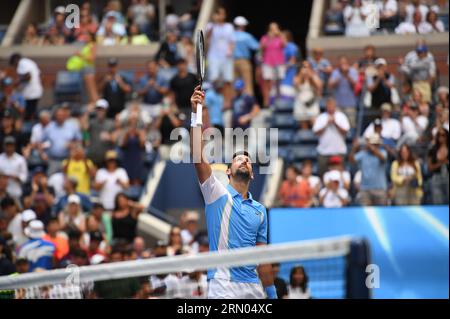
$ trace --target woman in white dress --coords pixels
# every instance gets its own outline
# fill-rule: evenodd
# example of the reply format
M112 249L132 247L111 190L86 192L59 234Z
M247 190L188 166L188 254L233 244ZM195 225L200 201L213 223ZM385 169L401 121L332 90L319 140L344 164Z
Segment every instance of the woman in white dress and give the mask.
M359 37L370 36L370 31L366 23L366 19L369 15L369 11L367 6L363 5L361 0L354 0L352 5L347 5L344 11L344 17L346 25L345 35L348 37Z
M294 86L296 90L296 95L294 107L294 118L300 122L300 127L303 129L311 129L315 119L320 113L319 101L322 93L323 84L318 75L314 71L308 61L303 61L302 65L298 73L294 79Z

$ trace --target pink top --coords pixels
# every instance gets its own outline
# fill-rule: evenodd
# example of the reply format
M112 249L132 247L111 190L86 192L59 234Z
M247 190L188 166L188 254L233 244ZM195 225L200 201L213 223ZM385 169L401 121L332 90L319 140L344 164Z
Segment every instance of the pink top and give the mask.
M284 45L281 36L271 38L266 35L261 38L261 46L264 46L263 53L263 63L271 66L275 66L280 65L285 63L284 50Z

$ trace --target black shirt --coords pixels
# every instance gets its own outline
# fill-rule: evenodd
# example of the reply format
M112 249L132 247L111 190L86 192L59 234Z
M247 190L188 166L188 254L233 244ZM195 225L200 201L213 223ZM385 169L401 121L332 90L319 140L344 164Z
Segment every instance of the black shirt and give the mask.
M180 110L185 109L190 109L190 99L192 95L194 88L198 85L198 81L196 76L192 73L188 73L185 77L181 78L178 74L170 81L170 89L175 93L176 103Z
M108 101L109 105L107 112L107 117L114 119L115 115L119 113L124 109L126 101L127 95L120 87L116 80L111 80L106 83L104 87L103 92L104 99ZM130 84L125 80L122 76L122 79L125 83Z
M274 279L274 284L276 288L278 298L282 299L281 298L288 295L287 286L284 280L278 277Z
M136 235L136 232L137 220L131 216L130 212L126 217L120 218L113 217L112 219L113 237L115 239L124 239L129 242L133 241Z

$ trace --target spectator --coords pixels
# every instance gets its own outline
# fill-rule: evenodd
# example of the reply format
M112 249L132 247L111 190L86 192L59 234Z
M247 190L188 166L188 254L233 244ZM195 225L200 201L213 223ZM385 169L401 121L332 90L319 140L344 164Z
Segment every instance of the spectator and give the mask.
M35 114L37 110L39 101L43 93L43 87L41 81L40 69L34 61L28 58L23 57L18 53L13 53L9 60L9 65L15 69L19 78L16 84L19 85L20 91L25 99L25 120L31 120L35 118Z
M138 118L135 116L131 116L128 120L128 125L123 129L118 138L118 145L121 149L122 156L123 160L122 164L130 180L130 185L141 185L144 169L144 165L143 158L144 158L146 134L145 130L138 128Z
M120 240L124 240L128 243L132 243L136 236L137 228L137 222L139 214L144 210L143 206L136 202L129 200L127 196L123 193L118 193L115 198L115 206L112 215L113 240L117 241Z
M396 0L385 0L377 2L379 12L380 20L380 28L387 31L391 32L394 30L398 23L399 18L398 13L398 4Z
M12 236L14 242L15 248L18 248L26 242L29 241L24 231L30 222L37 219L36 213L32 210L29 209L25 210L21 213L19 213L19 208L17 202L11 198L7 198L2 201L1 206L2 209L5 213L9 223L7 230Z
M291 269L290 276L290 283L288 287L288 299L311 299L311 295L310 291L308 287L308 277L303 266L296 266Z
M54 216L58 214L66 207L68 203L68 199L70 195L77 195L80 200L82 211L86 212L90 212L92 208L92 204L90 199L87 195L80 193L76 192L78 182L76 178L72 177L64 176L63 186L65 194L61 197L59 199L53 209Z
M281 299L286 299L288 294L287 287L286 283L282 278L278 277L279 272L280 268L280 264L278 263L273 263L272 266L272 272L274 280L274 284L276 288L278 298Z
M181 228L177 226L175 226L171 228L169 235L167 250L167 255L170 256L179 255L185 253L189 251L189 246L185 245L182 238L181 233Z
M397 205L420 205L423 194L422 189L422 176L420 164L415 158L409 146L405 144L400 147L398 159L393 162L391 168L391 179L393 183L393 191L394 203Z
M334 172L336 172L340 175L339 182L339 186L347 190L347 192L350 188L351 184L351 176L349 172L345 170L343 161L341 157L339 156L333 156L329 158L328 166L328 170L323 176L323 180L325 185L327 185L330 180L330 176L333 176Z
M226 11L223 7L219 7L213 15L212 20L213 22L208 24L206 27L206 39L209 44L209 48L207 53L208 67L208 79L211 83L217 80L221 80L225 83L224 91L225 105L228 106L231 99L231 84L233 80L233 54L235 42L234 35L234 28L232 24L226 22Z
M165 23L165 30L169 32L174 32L179 33L179 31L178 26L180 21L180 17L176 14L173 5L167 5L166 8L166 15L164 23Z
M386 173L387 153L384 148L383 150L381 138L378 134L374 134L366 141L365 149L361 149L357 139L354 140L353 147L349 157L350 161L357 164L362 173L361 179L360 190L358 197L361 205L368 206L387 205L386 196L387 198L387 178Z
M3 108L5 109L11 110L13 114L16 121L21 121L22 118L25 111L25 100L22 94L16 90L13 84L13 79L10 77L5 77L1 83L2 90L0 93L0 97Z
M12 109L7 109L2 113L3 117L1 121L0 132L0 152L4 152L4 142L7 137L13 137L16 142L16 149L17 153L21 154L24 146L26 146L27 141L25 137L16 126L16 121L14 117Z
M28 208L32 206L36 202L40 199L43 199L46 204L49 207L53 205L55 201L54 195L54 191L52 187L48 185L47 181L47 177L43 168L38 166L33 171L31 182L31 187L24 187L23 198L24 207ZM42 220L46 226L47 220L38 218Z
M96 34L98 28L98 24L94 19L93 15L91 14L89 10L85 9L81 9L80 14L80 23L79 27L74 29L74 35L76 42L83 43L87 43L89 42L91 37L90 34Z
M345 20L346 27L345 30L345 35L348 37L361 37L370 36L370 31L366 23L366 19L370 12L367 6L363 4L361 0L353 0L352 4L348 4L345 8L343 13Z
M104 157L107 151L113 148L115 140L114 127L114 121L107 117L107 113L109 108L109 103L105 99L101 99L96 102L95 112L95 116L84 120L85 125L84 130L87 134L87 138L85 140L87 147L87 154L89 159L93 161L94 165L98 167L103 163Z
M319 143L317 149L319 155L318 159L319 171L319 175L322 176L326 169L330 157L334 155L338 155L342 157L347 153L347 148L345 138L350 126L349 122L345 114L336 110L336 101L332 98L328 98L326 104L326 111L318 116L313 127L313 132L319 136Z
M178 43L178 47L177 52L178 50L179 57L187 61L188 67L188 72L192 73L196 73L196 67L195 48L192 40L190 36L184 35L182 35L181 38L180 42Z
M324 52L322 48L317 47L312 49L312 56L308 57L308 61L314 71L319 77L322 82L324 91L326 89L328 82L328 80L333 70L333 68L329 60L323 57Z
M4 148L4 153L0 153L0 167L4 173L8 175L8 183L7 192L13 197L17 199L21 198L23 190L22 189L22 185L26 182L28 173L28 168L24 157L16 152L16 139L12 136L8 136L3 140Z
M112 241L112 226L111 215L107 212L105 212L104 208L98 198L93 198L92 203L92 208L88 217L87 224L90 225L93 223L97 225L97 230L104 234L105 239L108 244Z
M355 127L356 123L356 112L357 100L354 92L354 88L358 80L358 71L352 67L350 65L347 58L344 56L339 57L339 67L334 70L331 75L329 82L329 87L332 91L333 96L337 102L337 106L344 112L348 119L350 123L351 127Z
M14 264L13 263L13 259L11 255L10 251L8 247L7 242L3 237L0 237L0 276L6 276L16 272L16 268Z
M84 149L81 145L78 144L72 147L70 157L62 162L63 172L70 177L76 178L78 182L76 191L80 193L86 194L90 194L90 187L91 189L90 181L92 177L94 177L96 172L95 167L91 160L86 157Z
M176 128L181 127L186 120L186 115L180 112L180 111L170 96L166 96L164 103L159 115L152 124L155 129L159 131L161 142L159 143L167 145L175 143L175 141L170 138L172 131Z
M151 116L149 111L142 106L139 100L134 95L127 108L120 112L116 117L116 126L123 127L127 126L129 119L133 117L138 119L138 127L141 128L148 129L152 121L152 117L154 114ZM155 110L151 110L152 112L157 111Z
M51 120L51 115L50 111L46 110L41 110L39 113L39 122L33 125L31 133L30 142L34 147L38 147L36 146L41 145L44 140L44 131L48 124L50 124Z
M193 90L198 83L197 77L193 74L188 72L187 65L187 61L183 59L179 59L177 63L178 72L172 79L169 86L171 91L174 93L176 104L180 111L186 114L190 113L191 108L190 99Z
M70 230L76 230L82 233L86 231L86 221L85 216L81 208L81 201L79 196L75 194L68 195L67 204L63 211L59 213L58 218L61 229L65 230L66 232Z
M153 107L160 108L164 96L168 93L169 89L169 85L164 77L161 73L159 69L158 63L154 60L147 61L147 73L139 79L138 90L139 95L143 97L143 102Z
M58 46L64 45L66 41L64 36L58 32L57 26L53 25L48 28L48 29L43 38L43 45L47 45Z
M61 228L60 227L59 220L56 218L51 218L47 225L47 234L44 235L43 240L53 243L55 247L55 251L54 256L58 263L63 257L67 255L69 251L69 247L68 240L65 234L60 232Z
M90 260L95 256L100 255L106 258L107 256L103 249L101 247L104 242L103 234L99 231L90 231L88 234L89 242L87 251L87 255Z
M115 202L117 194L118 194L127 189L129 185L129 180L128 176L126 172L122 167L118 167L118 157L115 151L110 150L106 152L105 159L105 167L98 170L96 175L95 182L94 186L99 193L100 200L106 210L112 210L116 207Z
M349 195L346 189L341 185L342 181L342 173L336 170L333 170L324 175L324 184L327 186L321 190L319 194L319 199L320 205L326 208L340 208L346 206L349 202Z
M400 122L396 119L392 118L391 114L392 112L392 108L391 104L387 103L382 103L381 108L382 116L380 121L378 122L381 127L381 136L383 139L384 144L392 146L396 145L397 142L401 135L401 126ZM365 138L370 137L375 131L375 126L378 124L374 121L367 127L363 134Z
M248 20L244 17L238 16L233 21L236 28L234 33L235 43L233 56L234 60L234 76L238 78L242 78L245 84L245 93L251 96L254 96L253 83L253 69L251 61L252 59L252 53L259 49L259 43L251 34L246 31L246 27L248 24Z
M69 229L67 232L68 243L69 247L69 252L62 258L58 264L58 268L64 267L71 263L76 257L74 256L79 255L79 251L84 249L81 245L81 240L82 234L79 230L75 229Z
M413 102L412 104L411 102L407 111L403 117L401 122L403 135L398 142L398 146L406 143L409 145L416 143L425 131L428 125L428 120L425 116L421 115L419 109L418 105Z
M413 84L413 89L417 89L421 91L424 99L427 103L431 101L431 87L436 75L436 66L433 55L427 51L428 49L424 41L418 41L417 43L416 50L408 53L404 58L400 58L401 70Z
M442 86L437 89L437 103L436 108L449 109L449 88L444 86Z
M71 29L66 26L66 12L64 6L59 6L54 9L54 14L50 22L47 27L46 36L53 34L62 40L60 44L64 44L65 42L69 43L73 41L73 34Z
M44 229L44 225L41 221L37 220L32 220L24 231L29 240L19 248L18 254L18 258L22 258L27 259L30 263L29 270L30 272L34 271L38 268L49 270L53 268L53 256L56 248L54 244L43 239L45 233Z
M269 24L267 33L260 39L260 45L262 56L262 76L264 81L262 89L263 101L264 107L268 107L269 103L270 93L274 83L276 83L277 89L277 93L279 93L279 83L285 76L285 62L284 49L286 45L285 40L282 36L279 26L275 21Z
M286 179L282 183L278 195L280 201L282 206L285 207L307 208L312 206L312 198L313 194L311 189L307 180L303 179L298 180L298 172L295 166L289 166L286 170Z
M427 118L429 118L430 114L430 104L425 101L422 94L420 90L416 89L413 90L412 99L412 103L416 104L418 106L420 114L426 117Z
M293 114L296 120L299 120L301 129L310 129L313 125L315 119L320 113L319 101L322 94L322 82L319 77L314 71L308 61L303 61L302 65L294 79L293 83L296 90L296 94Z
M190 246L193 242L196 235L198 231L199 214L195 211L188 211L184 212L181 218L181 222L180 222L182 230L181 229L181 234L183 242L183 245Z
M206 90L205 97L205 103L208 108L209 117L211 126L212 126L220 130L223 137L224 135L223 108L224 108L223 86L223 82L219 81L215 81L210 89Z
M49 143L49 147L47 150L47 154L49 158L49 165L47 173L50 175L56 172L61 166L62 161L68 157L70 148L73 145L80 142L82 138L80 128L70 121L69 120L70 112L68 105L64 104L54 112L54 120L44 128L44 142Z
M43 44L43 39L39 35L38 29L35 23L29 23L26 28L25 33L25 35L22 41L22 44L25 45L35 46L39 46Z
M194 271L188 273L181 278L179 282L179 288L180 294L179 298L192 299L203 299L207 297L207 276L201 271Z
M7 189L8 185L8 176L4 170L2 169L4 168L0 168L0 202L5 198L10 197L10 194L9 194Z
M27 260L23 258L19 258L16 260L15 267L16 265L16 270L18 274L24 274L29 272L30 271L29 269L30 265L28 261L29 260Z
M377 74L372 77L367 77L367 88L371 95L370 113L371 115L370 122L374 119L372 118L380 117L380 108L383 103L393 103L392 90L395 85L395 79L393 75L387 69L387 62L384 58L379 58L375 61L375 65L377 70Z
M166 34L166 40L161 44L159 49L156 54L155 58L159 63L165 67L175 68L180 57L178 51L177 40L177 33L169 31Z
M340 2L336 2L331 5L329 9L326 11L324 21L324 31L325 35L343 35L345 31L345 24L342 5Z
M153 31L153 24L155 19L156 13L155 6L146 0L133 0L131 4L128 8L127 15L129 20L136 24L142 32L146 34L147 37L152 37Z
M418 12L420 13L421 17L421 21L425 21L425 19L428 13L429 9L427 6L421 3L421 0L412 0L408 2L410 2L406 7L406 14L405 21L411 23L414 19L414 15Z
M180 286L180 280L178 276L174 274L164 274L160 275L150 275L150 284L153 289L153 296L158 298L165 299L177 299L181 297Z
M368 45L364 47L363 52L363 57L358 60L358 68L364 70L364 74L367 76L374 76L378 73L377 72L375 65L375 60L376 62L379 58L377 56L376 52L376 48L372 45Z
M413 20L412 22L406 21L401 23L394 31L398 34L427 34L433 32L433 26L426 21L423 21L422 15L421 15L420 11L415 11L413 16Z
M118 44L120 38L126 36L126 31L124 23L122 22L123 18L119 12L115 11L108 11L105 15L104 19L102 23L97 32L97 36L104 45L109 45Z
M445 28L444 24L441 20L440 21L436 12L432 10L430 10L426 16L426 21L431 27L431 29L429 33L440 33L445 32Z
M292 33L288 30L283 30L282 34L283 40L286 44L284 48L284 53L286 64L285 77L281 79L280 88L280 93L284 96L292 96L293 94L292 89L294 85L294 79L297 73L298 68L298 64L301 60L300 53L298 46L294 42ZM308 63L306 60L302 63Z
M86 42L80 51L76 53L76 56L80 57L83 62L82 65L81 71L83 75L83 79L86 87L89 99L89 102L92 106L98 99L98 91L95 75L95 63L97 55L97 49L96 38L95 34L91 33L86 33Z
M313 205L317 206L318 202L317 198L316 198L320 190L321 186L321 181L319 177L313 175L313 164L311 160L305 160L302 162L301 169L301 173L297 178L300 182L304 180L306 180L307 181L312 192L313 198L312 197Z
M151 252L150 251L146 249L145 242L143 238L139 236L138 236L134 238L133 247L135 254L136 252L137 259L143 259L150 258L151 254Z
M122 44L141 45L146 45L150 43L150 42L146 34L142 33L141 30L137 24L133 23L128 27L128 36L124 36L121 41L120 43Z
M108 58L108 69L107 73L104 77L101 86L100 84L100 89L103 93L104 100L108 101L107 114L107 118L114 119L116 115L124 109L128 94L131 93L132 89L131 85L120 74L118 70L118 60L115 58ZM105 103L101 101L102 105Z
M449 203L449 182L448 178L449 174L449 149L448 145L449 139L448 140L449 132L442 128L439 128L435 136L433 145L432 146L428 153L428 170L431 174L431 187L432 203L436 205L444 205Z
M232 128L241 128L244 130L250 127L251 122L260 111L260 108L255 98L244 93L245 85L243 79L237 79L234 84L234 88L236 91L236 95L232 101Z

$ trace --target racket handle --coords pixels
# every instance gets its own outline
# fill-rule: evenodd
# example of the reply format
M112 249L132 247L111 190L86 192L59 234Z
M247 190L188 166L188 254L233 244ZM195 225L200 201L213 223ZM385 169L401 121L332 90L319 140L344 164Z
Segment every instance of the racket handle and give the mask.
M198 126L202 126L203 122L202 124L202 104L198 103L200 104L197 104L196 119L196 125Z

